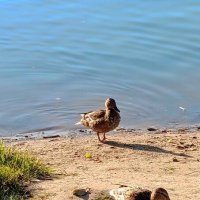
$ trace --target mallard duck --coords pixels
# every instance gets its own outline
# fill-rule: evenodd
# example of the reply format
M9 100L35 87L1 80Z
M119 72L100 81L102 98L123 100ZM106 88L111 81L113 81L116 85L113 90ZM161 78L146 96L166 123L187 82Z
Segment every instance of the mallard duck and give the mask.
M81 114L81 121L75 124L81 124L85 126L90 128L97 133L98 139L100 142L104 142L106 140L105 133L113 130L119 125L120 121L120 117L119 112L121 111L117 108L115 100L111 98L107 98L105 102L105 108L107 109L103 110L92 111L85 113ZM103 134L103 139L100 138L100 134Z
M150 190L138 188L124 187L126 188L121 188L112 190L110 191L110 195L114 197L117 200L170 200L168 193L164 188L158 188L152 192Z
M153 191L151 195L151 199L149 200L170 200L168 193L164 188L157 188L157 189Z

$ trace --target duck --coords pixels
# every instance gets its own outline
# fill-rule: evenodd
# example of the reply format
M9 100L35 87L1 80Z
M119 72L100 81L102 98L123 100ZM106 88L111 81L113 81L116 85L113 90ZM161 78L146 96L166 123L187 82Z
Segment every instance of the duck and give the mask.
M105 100L105 108L106 109L102 110L91 111L84 113L81 114L81 118L80 120L76 125L80 124L93 130L97 135L99 141L103 143L105 142L106 138L105 134L108 132L113 130L117 128L120 122L121 118L119 113L120 111L117 106L116 103L116 102L113 98L109 98ZM103 136L101 139L100 135L104 135Z
M135 188L126 187L124 188L120 188L116 190L116 189L110 191L110 195L115 198L113 199L120 200L170 200L168 193L164 188L160 188L162 187L155 189L152 193L151 191L147 189Z
M160 188L155 189L151 194L151 196L150 200L170 200L167 190L165 190L165 189L160 187Z

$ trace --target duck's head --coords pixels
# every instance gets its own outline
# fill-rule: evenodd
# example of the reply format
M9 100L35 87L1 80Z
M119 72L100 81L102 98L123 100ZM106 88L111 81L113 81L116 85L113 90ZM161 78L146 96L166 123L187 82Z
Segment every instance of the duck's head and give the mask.
M107 98L109 99L106 99L105 103L105 107L108 109L113 109L118 112L119 112L121 111L117 108L115 100L111 98Z
M156 190L152 192L151 196L151 200L170 200L168 193L164 188L157 188Z

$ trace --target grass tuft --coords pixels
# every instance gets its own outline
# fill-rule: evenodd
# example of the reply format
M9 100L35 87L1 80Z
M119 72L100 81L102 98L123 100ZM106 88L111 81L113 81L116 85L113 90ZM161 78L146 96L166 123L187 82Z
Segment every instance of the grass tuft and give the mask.
M43 179L46 177L50 176L51 171L49 167L46 166L37 159L30 155L26 152L21 152L14 149L10 147L6 147L1 141L0 144L0 199L3 200L19 200L23 199L26 194L25 188L30 182L32 178Z

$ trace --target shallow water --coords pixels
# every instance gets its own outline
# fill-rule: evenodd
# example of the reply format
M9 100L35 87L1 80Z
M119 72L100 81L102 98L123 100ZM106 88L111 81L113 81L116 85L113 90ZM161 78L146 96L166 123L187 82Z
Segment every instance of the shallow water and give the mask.
M0 0L0 7L0 123L0 135L8 135L40 129L51 128L68 130L75 128L74 123L79 120L79 113L103 107L105 98L110 97L115 98L121 111L122 121L120 126L134 128L152 126L171 126L196 124L200 122L200 25L200 2L196 0L168 1L113 1L83 1L79 0L71 1L31 1L20 0L12 1ZM185 107L187 111L182 111L178 106Z

